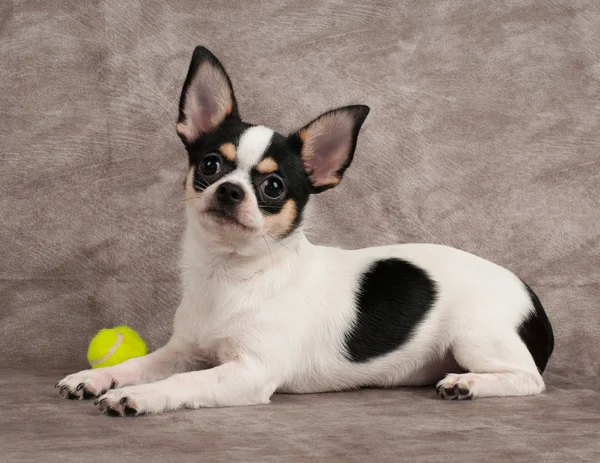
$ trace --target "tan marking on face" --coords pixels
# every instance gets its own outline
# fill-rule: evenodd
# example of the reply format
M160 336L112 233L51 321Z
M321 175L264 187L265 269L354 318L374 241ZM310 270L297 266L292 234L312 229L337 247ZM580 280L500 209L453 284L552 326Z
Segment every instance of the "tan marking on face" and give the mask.
M296 203L293 199L289 199L278 214L268 216L264 219L267 231L271 236L278 237L284 235L291 229L297 216L297 208Z
M224 157L230 161L234 161L237 155L237 150L236 146L232 143L228 142L223 144L219 147L219 150Z
M274 159L270 157L266 157L259 162L256 167L257 171L263 174L269 174L274 172L278 169L278 165L277 163Z

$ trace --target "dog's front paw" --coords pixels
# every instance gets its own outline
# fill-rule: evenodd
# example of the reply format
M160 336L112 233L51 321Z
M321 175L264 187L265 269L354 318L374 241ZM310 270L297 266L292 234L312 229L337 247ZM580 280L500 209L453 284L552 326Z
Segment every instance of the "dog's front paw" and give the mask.
M167 403L167 396L154 388L150 385L139 385L116 390L111 390L96 399L94 403L98 406L100 411L110 416L134 416L152 413L160 413L165 411Z
M442 399L451 400L465 400L473 398L473 392L472 390L473 382L469 375L470 374L448 374L445 378L437 383L436 388L437 393Z
M110 373L101 368L97 370L86 370L73 374L67 376L56 384L54 388L58 388L60 395L64 398L75 400L89 399L97 397L103 394L110 389L117 387L117 383Z

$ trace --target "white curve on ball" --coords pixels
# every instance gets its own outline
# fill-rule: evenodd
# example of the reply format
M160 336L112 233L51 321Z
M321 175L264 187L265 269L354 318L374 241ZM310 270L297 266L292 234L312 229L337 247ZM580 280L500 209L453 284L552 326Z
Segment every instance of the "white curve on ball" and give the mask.
M102 363L103 363L109 359L116 351L120 346L121 345L124 338L122 334L118 332L117 333L117 338L115 342L108 351L102 358L90 361L90 365L93 367Z

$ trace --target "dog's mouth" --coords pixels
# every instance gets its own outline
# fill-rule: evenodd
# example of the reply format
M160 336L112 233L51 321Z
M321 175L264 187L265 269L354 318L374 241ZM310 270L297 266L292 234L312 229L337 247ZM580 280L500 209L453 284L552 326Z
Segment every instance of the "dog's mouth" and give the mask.
M212 207L205 211L205 214L208 216L215 222L219 225L234 227L244 230L250 230L250 228L242 223L234 216L230 213L226 211Z

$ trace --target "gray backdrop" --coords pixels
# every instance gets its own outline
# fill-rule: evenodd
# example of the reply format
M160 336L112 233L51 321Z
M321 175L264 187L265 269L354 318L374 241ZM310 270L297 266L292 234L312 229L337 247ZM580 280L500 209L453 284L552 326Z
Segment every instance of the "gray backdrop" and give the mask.
M194 46L204 44L222 60L232 79L243 118L288 133L329 108L354 103L368 104L372 110L361 134L355 161L339 187L316 198L316 219L309 235L314 242L351 248L400 242L430 242L454 245L512 269L538 292L555 327L556 349L549 367L549 385L556 391L573 383L581 396L572 403L597 404L598 342L600 335L600 3L596 1L401 1L355 2L347 0L235 2L103 0L95 1L13 1L0 3L0 364L13 383L14 397L31 396L20 389L34 382L54 405L50 381L85 366L86 345L95 331L105 326L131 324L155 349L168 338L179 293L176 266L184 222L182 196L187 157L174 129L179 93ZM560 429L541 438L539 449L562 451L572 438L560 443ZM53 413L74 416L72 406L59 403ZM565 424L578 432L592 423L583 419ZM579 452L578 456L592 456L589 439ZM565 397L551 391L548 400L565 403ZM506 421L526 402L516 402ZM544 398L529 404L536 411ZM315 397L278 399L314 401ZM523 433L513 429L515 440Z

